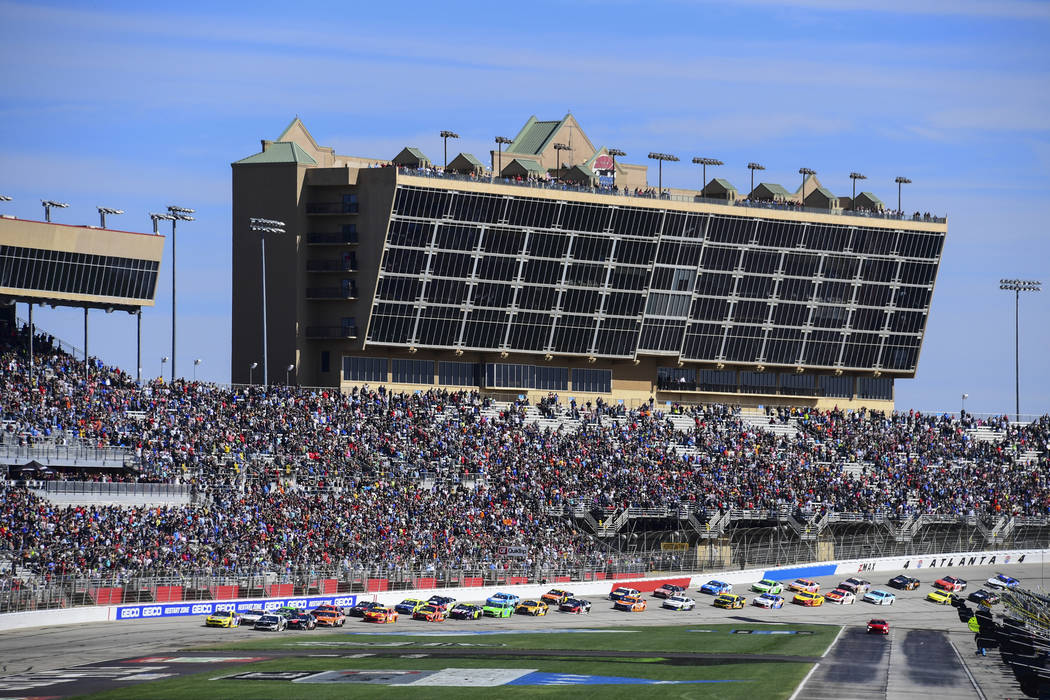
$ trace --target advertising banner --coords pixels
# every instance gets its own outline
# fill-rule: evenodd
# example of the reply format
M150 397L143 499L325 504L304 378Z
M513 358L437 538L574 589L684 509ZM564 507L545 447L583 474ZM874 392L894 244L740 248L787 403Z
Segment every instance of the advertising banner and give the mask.
M215 612L231 610L237 612L241 612L252 609L275 610L284 607L294 607L310 610L322 605L332 605L343 608L353 607L357 601L357 595L318 596L271 599L256 599L229 601L208 601L192 602L186 601L176 604L151 604L118 606L116 617L117 621L188 616L209 615Z

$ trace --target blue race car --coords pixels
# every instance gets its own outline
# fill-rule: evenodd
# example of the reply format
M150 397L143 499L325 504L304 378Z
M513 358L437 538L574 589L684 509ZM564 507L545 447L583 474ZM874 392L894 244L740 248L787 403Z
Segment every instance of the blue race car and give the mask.
M997 574L997 575L988 579L986 583L987 587L995 589L1009 589L1011 590L1019 585L1020 581L1014 578L1001 574Z
M731 584L721 581L713 580L701 585L700 592L713 595L718 595L732 592L733 588Z
M500 592L499 591L485 601L489 604L499 604L497 605L509 604L516 607L521 599L518 595Z

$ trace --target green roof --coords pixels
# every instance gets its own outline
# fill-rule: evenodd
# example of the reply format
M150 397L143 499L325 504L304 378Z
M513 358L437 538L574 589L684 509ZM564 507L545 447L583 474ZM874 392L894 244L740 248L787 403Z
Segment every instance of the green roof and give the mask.
M884 204L877 196L870 192L865 191L857 194L857 199L863 197L873 203L883 206Z
M297 144L293 142L273 142L266 150L235 162L237 164L282 163L299 163L311 165L317 165L316 160L308 154Z
M512 162L516 162L527 171L542 174L546 174L546 170L536 161L518 158L514 158Z
M736 187L726 179L722 178L714 178L711 180L721 186L724 190L729 191L736 191Z
M764 182L755 187L756 191L760 188L764 188L771 193L781 195L785 197L791 197L793 195L785 189L782 185L774 183L766 183Z
M416 147L405 147L391 160L396 164L423 163L429 163L430 159L426 157L420 149Z
M531 116L525 125L507 148L508 152L539 155L542 151L564 121L564 119L555 121L538 121L535 116Z
M477 157L472 154L466 153L460 153L454 158L452 162L461 158L467 161L471 165L480 168L484 169L484 165Z
M818 192L822 195L829 200L833 200L837 198L833 193L823 186L818 186L810 193L812 196L813 192Z

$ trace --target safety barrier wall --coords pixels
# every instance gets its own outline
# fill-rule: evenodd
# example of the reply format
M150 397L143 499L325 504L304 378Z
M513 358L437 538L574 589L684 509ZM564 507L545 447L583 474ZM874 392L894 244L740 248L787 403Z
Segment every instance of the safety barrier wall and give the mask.
M51 625L204 616L220 610L241 611L256 608L272 610L285 606L310 608L325 604L350 607L362 599L375 600L388 606L407 598L428 598L434 594L450 596L459 600L481 601L498 591L511 592L524 598L538 597L553 587L566 588L579 597L605 597L612 589L621 586L649 593L666 583L695 589L712 578L736 585L752 583L762 578L781 580L899 570L934 570L939 576L948 570L978 566L1008 566L1040 564L1050 550L1027 549L994 551L945 553L925 556L831 561L774 569L750 569L681 577L665 576L583 581L554 581L550 583L483 587L481 578L475 586L465 578L463 588L421 588L409 591L378 591L362 594L224 600L173 604L103 605L53 610L0 614L0 629L7 630Z

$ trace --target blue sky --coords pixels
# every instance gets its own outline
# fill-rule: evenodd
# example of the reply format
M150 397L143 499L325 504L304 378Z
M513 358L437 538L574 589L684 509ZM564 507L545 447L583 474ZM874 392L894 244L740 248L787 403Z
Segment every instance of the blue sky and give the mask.
M850 193L849 171L866 173L865 188L895 203L895 175L909 176L902 206L949 216L949 233L917 378L897 383L898 407L957 411L963 391L976 412L1013 412L1013 297L997 288L1000 277L1050 279L1050 237L1044 213L1050 206L1050 2L939 0L740 0L723 2L341 3L184 3L166 7L137 3L0 2L0 193L14 198L0 212L40 219L42 197L71 203L53 218L64 223L96 223L98 204L127 210L110 227L149 231L147 213L175 203L197 209L197 221L180 226L178 240L179 374L192 375L194 358L202 358L198 377L228 381L230 336L230 162L258 151L260 138L274 138L298 114L319 142L347 154L389 158L407 144L440 158L442 128L462 135L454 149L484 154L496 135L513 136L528 117L559 118L570 109L595 143L622 148L635 163L651 150L677 154L683 162L664 167L664 183L694 188L700 180L691 156L717 157L728 165L708 171L748 189L748 160L765 164L764 179L796 189L799 166L811 167L835 193ZM1022 413L1050 412L1050 289L1021 298ZM91 351L127 369L134 369L134 319L126 314L92 314ZM155 376L170 344L170 252L166 253L156 307L144 315L144 369ZM39 324L78 346L82 343L82 314L62 309L40 311Z

